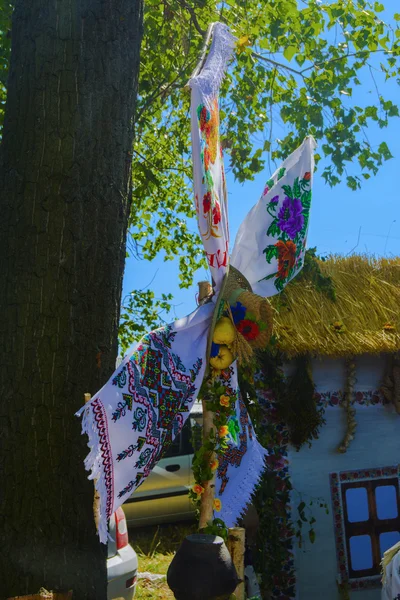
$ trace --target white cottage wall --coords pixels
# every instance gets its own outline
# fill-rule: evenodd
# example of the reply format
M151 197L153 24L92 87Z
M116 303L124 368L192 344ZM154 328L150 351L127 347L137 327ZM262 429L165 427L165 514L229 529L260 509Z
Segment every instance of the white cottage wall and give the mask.
M314 502L313 508L316 520L315 527L316 539L314 544L309 543L307 535L304 549L297 548L295 558L299 600L337 600L339 596L336 583L338 570L337 566L329 474L333 472L366 469L393 465L400 462L400 437L399 432L400 418L391 406L357 406L357 428L356 435L346 454L339 454L336 450L344 435L346 423L343 408L328 406L325 413L326 422L321 431L319 439L314 441L311 448L305 447L298 452L292 449L289 453L291 477L294 490L293 505L298 504L300 495L307 504L312 498L322 497L330 509L329 515ZM344 361L323 360L313 362L313 373L318 392L344 390ZM379 383L382 376L384 363L383 357L368 357L357 359L357 381L354 391L373 391L379 388ZM351 592L351 598L362 600L380 600L380 589ZM296 522L298 517L294 511L293 515Z

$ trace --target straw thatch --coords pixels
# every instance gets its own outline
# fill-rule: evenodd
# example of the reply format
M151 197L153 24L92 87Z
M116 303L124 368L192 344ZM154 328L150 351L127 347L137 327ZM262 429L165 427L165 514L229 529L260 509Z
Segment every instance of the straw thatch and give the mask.
M400 258L386 259L373 259L362 256L355 255L348 257L332 257L325 261L318 261L324 275L331 275L336 292L336 302L330 299L305 278L296 279L287 286L284 293L271 299L275 310L274 329L278 346L288 358L307 353L334 357L365 354L390 353L400 350Z

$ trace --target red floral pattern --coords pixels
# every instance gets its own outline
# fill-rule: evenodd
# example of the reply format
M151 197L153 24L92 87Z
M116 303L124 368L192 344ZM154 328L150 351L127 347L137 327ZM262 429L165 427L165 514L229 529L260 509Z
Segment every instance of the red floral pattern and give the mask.
M217 202L212 210L213 220L213 224L216 225L221 222L221 212L220 205L217 200Z
M278 251L278 271L276 275L279 279L286 279L288 276L290 271L296 263L296 246L290 239L286 242L279 240L275 245Z
M379 390L370 390L366 391L356 391L353 395L352 404L357 404L363 406L377 405L380 404L384 405L389 403L388 401ZM331 391L316 393L315 396L316 401L319 407L325 408L328 406L332 407L341 406L343 402L343 393L340 389L335 391Z
M209 191L204 195L203 200L203 211L204 213L208 213L210 211L211 205L211 194Z

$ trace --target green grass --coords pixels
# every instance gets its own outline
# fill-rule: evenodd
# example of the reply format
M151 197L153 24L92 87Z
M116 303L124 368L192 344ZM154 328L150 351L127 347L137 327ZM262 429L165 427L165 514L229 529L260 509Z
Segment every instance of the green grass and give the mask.
M160 525L137 529L133 529L129 531L130 543L138 554L139 564L139 572L149 572L155 574L166 574L170 563L175 553L186 535L195 532L197 528L195 522L170 525ZM148 580L139 579L135 599L140 600L150 599L157 600L172 600L174 596L167 584L165 579L160 581L152 582Z

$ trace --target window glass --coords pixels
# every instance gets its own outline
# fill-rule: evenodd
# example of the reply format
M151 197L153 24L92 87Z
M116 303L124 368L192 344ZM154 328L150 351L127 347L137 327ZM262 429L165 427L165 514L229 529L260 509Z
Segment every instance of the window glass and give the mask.
M391 485L384 485L380 486L377 486L375 490L377 510L378 519L395 519L398 515L397 499L396 490L395 486Z
M202 444L202 427L199 423L197 419L191 418L190 417L191 433L190 437L191 449L190 453L194 453L194 451L198 451Z
M174 457L178 456L182 454L182 430L175 438L171 444L167 449L163 455L162 458L167 458Z
M369 535L362 535L358 536L354 536L349 539L350 551L351 564L354 571L358 571L372 568L373 564L372 548L371 539Z
M369 518L368 499L367 492L366 488L362 487L354 487L346 490L346 500L348 517L349 523L367 521Z
M394 531L390 532L387 532L380 534L379 539L380 549L380 553L383 557L384 552L400 541L400 535L399 531Z

